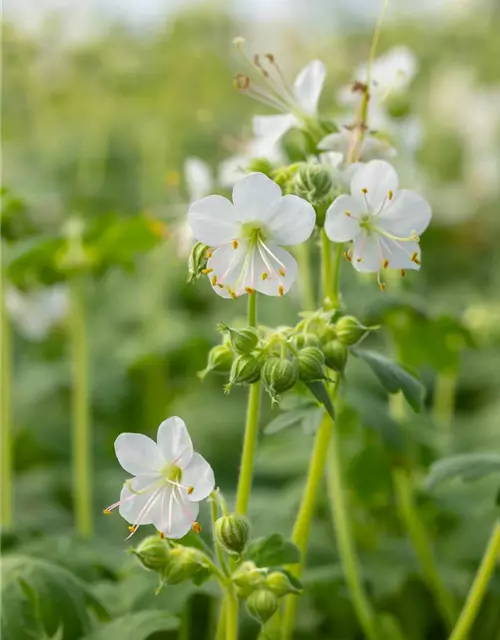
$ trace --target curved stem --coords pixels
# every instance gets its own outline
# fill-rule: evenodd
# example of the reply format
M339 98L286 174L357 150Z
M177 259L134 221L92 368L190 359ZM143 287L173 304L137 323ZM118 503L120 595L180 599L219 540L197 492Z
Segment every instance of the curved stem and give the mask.
M379 640L379 635L376 626L375 614L365 590L361 576L348 515L348 510L345 500L341 467L340 443L337 429L333 429L328 455L327 474L327 485L329 501L331 506L339 554L346 580L352 600L354 609L365 634L371 640Z
M89 378L85 289L85 275L77 274L70 279L71 313L70 323L72 346L73 385L72 390L73 433L72 446L73 468L73 494L77 532L84 537L89 537L92 532L92 500L91 477L91 435L89 393Z
M422 571L425 582L433 595L438 609L449 631L451 630L457 618L458 613L455 600L446 588L440 576L432 549L432 544L428 537L425 527L422 522L414 500L412 479L405 469L393 469L393 477L397 498L398 507L401 519L405 523Z
M500 521L496 521L495 525L479 568L476 575L457 623L450 637L450 640L465 640L473 624L487 590L488 585L494 571L500 552Z
M11 331L10 322L4 303L5 289L5 279L2 283L3 296L1 310L1 434L1 526L6 529L12 525L12 440L11 403L12 359Z

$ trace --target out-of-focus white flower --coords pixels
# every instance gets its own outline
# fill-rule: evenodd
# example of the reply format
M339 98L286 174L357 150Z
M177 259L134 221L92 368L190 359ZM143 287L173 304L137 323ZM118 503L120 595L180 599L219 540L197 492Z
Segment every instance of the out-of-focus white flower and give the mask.
M361 141L359 138L359 133L355 130L350 130L347 128L343 128L338 132L330 134L321 140L317 147L321 150L330 151L342 154L343 161L346 165L351 157L360 162L367 162L374 159L388 159L394 157L396 153L395 149L386 141L366 133Z
M214 473L208 462L199 454L194 452L192 442L184 422L178 417L171 417L160 424L157 435L157 442L142 434L132 433L121 433L115 441L115 452L121 467L134 477L125 482L120 495L120 500L105 509L106 514L118 507L120 515L131 525L129 529L132 536L140 525L153 524L157 530L167 537L177 539L182 537L192 530L200 530L196 520L199 509L199 502L208 497L215 487Z
M419 236L427 227L431 218L431 209L428 203L415 192L408 190L398 190L398 178L394 169L389 163L379 160L373 160L358 170L351 180L351 195L341 195L332 204L327 211L324 230L332 241L341 243L353 241L353 249L347 255L356 270L364 272L377 272L388 267L403 270L420 268L420 257Z
M265 139L253 139L246 144L241 152L224 160L219 166L218 179L219 184L224 187L233 187L236 182L248 172L247 168L252 159L262 158L276 164L284 162L282 153L277 145L271 144Z
M233 189L233 202L219 195L211 195L191 204L188 217L194 237L199 241L215 249L208 260L206 272L216 293L225 298L235 298L246 293L252 294L256 291L272 296L283 295L290 289L296 277L297 264L293 256L279 245L295 245L306 241L312 233L315 223L315 213L311 204L296 195L283 195L279 186L262 173L251 173L238 180Z
M5 302L8 313L23 335L30 340L37 341L43 340L51 329L63 320L69 310L69 301L66 287L62 285L55 286L24 293L13 287L9 287L5 293Z

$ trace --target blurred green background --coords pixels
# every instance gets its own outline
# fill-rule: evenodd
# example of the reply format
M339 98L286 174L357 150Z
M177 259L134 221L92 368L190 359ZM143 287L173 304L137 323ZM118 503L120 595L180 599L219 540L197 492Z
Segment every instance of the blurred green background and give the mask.
M3 29L3 293L11 330L13 457L15 484L12 526L2 528L4 553L42 557L70 569L115 616L145 609L161 609L184 617L183 638L211 638L214 588L170 587L155 599L155 577L141 570L125 552L126 523L117 516L105 518L101 510L115 499L125 476L113 454L113 441L121 431L138 431L153 436L161 419L178 414L186 421L197 449L212 463L218 484L232 502L238 470L246 395L240 388L225 397L220 378L197 379L210 347L217 343L216 323L245 315L245 302L219 300L203 281L187 285L187 256L182 252L180 230L190 199L183 168L186 157L201 157L213 171L250 136L250 116L264 108L233 91L232 78L243 65L231 43L234 36L245 35L250 50L273 51L291 78L311 58L322 58L329 70L321 110L336 112L336 91L352 79L354 68L367 58L377 11L370 2L347 8L317 1L305 3L270 3L265 11L249 1L231 13L224 5L172 8L145 24L105 20L79 37L67 36L77 27L78 13L64 21L49 13L43 25L28 29L7 13ZM445 638L444 630L395 511L390 461L403 447L411 448L419 490L417 500L434 544L444 581L462 599L484 548L494 516L498 476L467 485L453 483L428 494L422 484L428 464L445 453L499 449L500 384L500 65L500 16L493 2L451 2L415 13L400 11L395 0L382 33L378 54L400 43L413 49L420 67L403 105L393 105L395 122L402 122L396 162L403 184L420 192L433 205L433 223L422 239L423 270L381 294L372 279L359 278L346 264L342 274L343 301L350 312L388 322L389 329L376 344L418 368L428 391L429 411L399 426L388 416L386 399L365 371L353 366L348 375L352 390L343 425L344 470L349 486L348 499L365 578L376 606L396 616L408 640ZM69 220L82 222L88 268L83 284L88 327L92 435L94 536L85 543L73 536L71 488L71 401L70 322L64 269ZM320 496L297 627L297 638L362 639L339 566L326 500ZM298 508L313 435L298 426L261 438L250 514L255 533L290 532ZM449 314L464 321L473 336L474 349L448 343L441 361L432 344L434 333L386 310L408 299L434 316ZM458 378L451 434L443 432L431 410L437 368ZM500 639L500 576L496 576L471 639ZM297 294L263 301L261 319L264 324L294 323L299 305ZM64 628L64 639L84 637L90 630L74 619ZM403 126L408 116L419 117L418 133L412 143ZM241 624L243 638L257 638L257 626L246 617ZM54 283L60 287L51 301L33 294ZM144 634L144 626L134 638L180 637L177 631ZM275 417L266 403L262 427ZM19 628L5 640L28 639Z

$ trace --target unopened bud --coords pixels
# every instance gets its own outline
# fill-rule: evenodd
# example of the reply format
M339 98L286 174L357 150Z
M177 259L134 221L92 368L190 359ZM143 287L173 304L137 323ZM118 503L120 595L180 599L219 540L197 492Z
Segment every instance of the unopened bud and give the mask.
M353 316L342 316L336 323L335 327L338 339L345 345L353 345L360 341L371 329L363 325Z
M323 352L317 347L310 346L312 347L306 347L299 352L297 357L298 365L299 378L301 381L308 382L325 378L324 366L325 362L325 358Z
M167 564L164 568L163 573L163 577L168 584L177 584L193 577L199 571L206 566L204 554L199 550L189 547L178 546L170 550Z
M323 347L323 351L326 365L335 371L340 372L344 370L347 360L348 354L348 350L346 346L338 340L334 339L326 343Z
M292 388L298 380L298 366L295 359L291 360L275 356L268 359L262 367L262 381L265 387L270 394L273 401L276 401L278 395Z
M275 614L279 607L279 601L277 596L273 592L268 589L259 589L251 593L246 602L247 609L250 615L256 619L262 624L264 624Z
M262 173L269 177L270 177L274 170L272 163L266 158L253 158L249 163L246 168L246 172L250 173L253 172L257 172Z
M170 551L168 544L165 540L157 536L148 536L147 538L143 539L137 548L133 550L134 555L136 555L140 562L145 568L156 571L162 571L166 566L168 562Z
M293 585L288 577L284 572L276 571L269 574L266 578L266 587L271 591L279 598L281 598L289 594L300 594L302 590Z
M215 523L215 533L218 541L228 552L232 553L241 554L245 549L250 536L250 523L244 516L237 514L234 514L220 517Z
M228 333L231 347L236 353L241 355L249 353L255 349L259 341L258 331L252 327L248 327L241 329L234 329L223 323L221 323L219 329Z
M241 597L247 598L252 592L264 585L265 581L265 573L255 565L255 563L251 561L245 561L236 569L232 576L232 581L238 586Z
M279 168L272 173L271 177L282 189L284 193L294 193L294 178L301 164L298 163Z
M204 379L206 375L210 372L224 373L227 374L231 369L234 357L232 350L228 346L222 345L217 345L211 349L208 355L208 359L207 366L204 370L199 372L198 375L200 379Z
M332 188L332 179L330 171L323 165L315 163L303 163L295 176L295 193L309 201L313 205L320 205L329 195Z
M309 333L300 333L292 337L291 343L298 349L303 349L304 347L308 347L319 346L320 342L319 338L315 334Z
M193 247L188 261L188 282L192 282L197 279L202 275L207 272L206 268L208 259L210 255L210 247L198 241Z
M252 354L239 355L234 361L231 368L229 382L224 389L227 393L234 385L241 384L251 384L258 381L260 378L262 365L260 361Z

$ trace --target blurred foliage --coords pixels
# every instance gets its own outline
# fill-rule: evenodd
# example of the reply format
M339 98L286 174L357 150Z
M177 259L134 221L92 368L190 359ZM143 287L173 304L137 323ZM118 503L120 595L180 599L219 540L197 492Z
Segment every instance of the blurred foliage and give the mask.
M91 41L61 46L58 32L33 36L3 25L3 130L4 182L2 226L5 271L12 284L25 290L67 278L59 258L66 244L65 223L76 217L83 221L83 242L94 276L87 283L91 345L93 445L96 514L113 501L124 478L113 456L113 440L122 431L154 432L157 424L168 415L183 415L199 450L213 465L218 483L232 502L242 437L244 392L236 390L227 398L217 377L199 381L209 348L217 342L215 323L244 314L244 302L220 301L203 282L187 285L186 257L178 255L178 230L189 200L181 172L185 156L199 156L213 167L237 150L258 107L234 93L231 78L241 61L234 62L230 43L236 32L230 18L202 9L182 13L153 32L135 33L116 25ZM410 91L409 110L423 121L415 162L401 150L398 163L405 182L419 184L433 205L435 219L423 238L424 268L418 277L407 277L401 290L392 281L383 295L372 282L345 268L342 279L345 306L367 322L383 323L385 337L368 338L368 344L396 353L402 365L419 371L426 390L426 409L432 400L436 371L459 372L452 444L428 411L406 417L401 427L388 412L386 392L358 358L346 370L350 386L338 410L349 505L364 573L371 595L395 638L400 627L408 640L441 639L444 631L394 507L391 465L410 460L418 485L417 502L433 541L444 581L457 598L464 598L494 519L498 473L466 485L450 481L430 493L423 481L429 465L445 454L498 449L500 330L499 183L484 176L482 161L500 147L499 125L488 134L493 152L484 145L481 117L466 106L500 87L498 20L486 26L474 13L466 20L437 23L416 20L388 27L381 38L381 50L404 42L416 52L422 68ZM68 335L65 318L41 342L28 341L14 325L15 528L3 534L3 632L6 640L40 637L65 639L113 637L159 638L171 638L180 617L190 620L189 637L209 638L217 610L212 585L167 587L155 598L155 578L122 552L126 526L119 518L97 517L97 537L86 544L71 535ZM316 406L308 404L293 422L265 406L261 439L250 515L255 535L289 534L298 506L318 415ZM320 495L299 609L297 638L361 638L339 564L325 495ZM323 58L330 69L324 103L335 109L334 90L351 79L352 69L367 56L371 35L365 31L312 38L307 48L290 27L283 33L285 66L298 68L309 55ZM500 581L496 576L471 637L492 640L499 627ZM298 300L263 300L261 322L275 325L294 321ZM113 620L100 628L91 608L102 601ZM245 617L241 638L256 638L257 626ZM386 390L394 390L394 372L385 373ZM463 473L441 469L443 475Z

